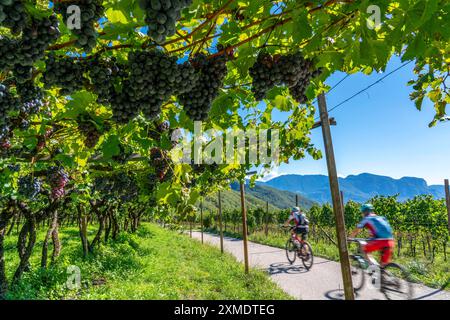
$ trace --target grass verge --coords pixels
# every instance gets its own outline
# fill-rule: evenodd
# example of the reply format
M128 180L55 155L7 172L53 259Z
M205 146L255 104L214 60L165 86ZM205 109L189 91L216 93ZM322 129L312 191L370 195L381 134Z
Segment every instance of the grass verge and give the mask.
M146 223L134 234L121 234L118 239L100 247L95 254L83 260L77 228L65 228L61 230L62 252L57 264L45 270L38 267L44 231L38 233L38 240L31 260L32 268L15 287L11 287L6 299L172 299L176 300L227 299L245 300L292 299L279 288L261 271L253 270L246 276L241 265L229 254L221 255L218 249L202 244L183 235ZM16 237L12 235L6 239L6 257L8 274L10 279L18 261L15 246ZM81 272L81 289L68 290L65 284L68 278L67 270L68 266L77 266Z

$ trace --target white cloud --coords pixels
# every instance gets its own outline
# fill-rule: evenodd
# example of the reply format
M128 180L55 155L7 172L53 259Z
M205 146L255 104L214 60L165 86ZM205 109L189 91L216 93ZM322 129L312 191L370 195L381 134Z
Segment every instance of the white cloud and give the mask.
M265 176L256 180L261 181L265 182L272 179L277 177L283 174L279 172L279 167L274 167L276 168L273 168L268 172L264 175Z

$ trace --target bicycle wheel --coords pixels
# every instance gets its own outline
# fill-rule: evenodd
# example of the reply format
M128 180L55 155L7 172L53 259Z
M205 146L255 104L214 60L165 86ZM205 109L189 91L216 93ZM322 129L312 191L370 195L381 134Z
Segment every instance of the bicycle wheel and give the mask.
M311 245L307 242L303 242L302 246L299 252L300 252L300 256L303 264L306 269L309 270L311 269L313 265L314 259L313 251Z
M411 278L408 272L401 266L395 263L389 263L382 269L381 276L381 290L388 300L411 300L413 297L413 284L410 282Z
M293 243L292 239L289 239L286 244L286 254L287 258L291 265L295 262L297 254L297 250L298 250L297 246Z
M350 256L351 262L351 269L352 281L355 292L356 292L362 289L364 285L365 281L365 273L358 256L352 255Z

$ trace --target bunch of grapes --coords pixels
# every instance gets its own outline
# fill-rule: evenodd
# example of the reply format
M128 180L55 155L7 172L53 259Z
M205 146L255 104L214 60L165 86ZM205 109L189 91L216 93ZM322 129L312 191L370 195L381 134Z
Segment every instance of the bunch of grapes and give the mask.
M21 129L22 130L26 130L30 127L30 123L28 119L28 115L26 114L22 114L22 113L18 115L20 116L10 119L10 126L13 130L17 128Z
M127 174L117 175L118 180L116 185L117 185L116 191L117 193L120 197L121 201L126 202L132 201L134 199L139 195L139 188L136 181L134 177Z
M5 138L0 138L0 149L2 157L8 155L3 154L3 152L9 150L12 146L10 140L8 138L4 137Z
M23 30L26 24L28 19L28 15L26 12L24 2L23 0L0 0L0 26L4 26L10 28L12 34L17 35Z
M4 138L8 135L10 130L9 128L10 120L8 116L10 112L17 111L19 104L17 98L13 96L10 92L8 87L0 83L0 139Z
M299 53L284 55L280 55L272 56L265 52L260 52L254 65L249 69L249 73L252 78L252 91L256 100L260 101L266 96L267 92L275 86L285 85L289 87L292 96L298 103L304 103L307 99L305 95L306 90L309 85L312 78L320 74L320 70L314 70L312 60L306 59Z
M249 75L253 78L252 87L252 91L256 100L262 100L267 92L274 86L277 80L276 76L272 74L273 58L268 54L264 52L260 52L255 63L249 70Z
M77 119L78 125L78 130L81 132L85 139L84 140L84 145L88 148L94 148L97 144L102 134L94 123L93 120L88 119L84 119L81 117Z
M227 68L226 64L227 60L227 56L223 55L216 56L209 59L204 54L199 54L194 58L193 65L200 73L198 81L192 89L178 96L180 103L184 106L184 110L191 119L195 121L201 121L207 119L212 103L217 96L227 74Z
M95 59L91 61L87 62L87 67L89 79L92 86L94 90L98 97L97 101L100 103L108 103L110 99L110 95L113 88L113 84L114 76L118 74L121 71L115 61L114 57L110 59Z
M18 181L18 192L23 196L29 199L35 199L40 193L42 189L42 182L39 178L33 177L30 175L24 177L20 177Z
M26 66L30 66L35 62L43 58L46 50L50 45L58 39L60 35L59 24L57 17L54 14L49 17L41 18L42 19L33 18L30 24L27 24L22 33L22 38L20 42L20 48L17 57L17 63Z
M3 71L12 68L16 62L16 54L18 51L19 44L18 40L8 38L0 35L0 71Z
M65 196L65 188L69 181L69 176L62 167L50 167L47 174L47 180L51 188L51 195L53 199L59 199Z
M161 139L161 135L168 132L170 128L170 126L169 122L165 121L164 121L157 124L156 123L154 128L149 128L148 133L148 137L152 139L160 141L159 140Z
M32 74L33 68L30 66L24 66L19 64L15 64L13 68L13 76L16 82L20 84L28 81L32 79Z
M172 179L174 175L173 167L169 165L167 165L167 168L163 177L160 181L161 182L166 182Z
M171 57L161 51L156 50L154 51L140 51L129 53L130 73L129 84L131 88L133 97L142 101L141 105L143 114L149 119L155 119L159 114L161 109L162 103L168 99L174 92L174 86L176 79L176 72L178 68L176 61L176 57Z
M7 167L10 172L14 172L15 173L19 172L21 168L20 164L9 164Z
M43 100L44 98L44 94L43 90L39 87L35 85L33 80L30 80L23 83L16 83L16 90L19 96L20 104L20 109L21 113L26 114L35 114L39 113L44 104Z
M93 187L93 191L102 194L103 197L108 197L108 198L112 197L113 187L113 185L112 180L108 177L98 177L94 179Z
M0 124L0 142L1 142L5 140L9 137L10 133L10 129L8 125L6 124ZM1 119L0 121L1 123Z
M116 62L114 58L107 60L95 60L91 62L86 62L89 70L88 74L93 91L98 97L97 102L107 105L111 108L113 113L112 120L117 123L121 124L125 124L138 116L142 109L144 102L136 96L130 84L129 76L128 65L123 64ZM116 83L121 85L115 86Z
M297 84L289 88L290 93L293 99L299 103L306 103L308 99L307 98L305 93L310 83L311 79L317 77L321 75L322 71L321 69L317 69L312 72L305 75L304 78L297 82Z
M130 88L128 82L125 81L122 86L122 91L118 92L112 91L110 96L109 103L113 113L112 119L117 123L121 124L125 124L137 117L142 109L143 104L141 100L136 98L132 93Z
M69 6L76 5L80 8L81 16L81 24L79 29L75 28L71 29L71 32L77 36L76 45L88 52L92 51L96 46L98 34L95 29L95 24L104 14L103 0L74 0L72 1L55 1L55 5L54 7L56 12L62 14L64 21L68 21L68 16L67 9Z
M173 36L176 32L176 21L181 18L181 11L192 4L193 0L139 0L140 7L145 11L146 15L145 21L148 26L148 34L156 43L163 43L167 37Z
M56 86L61 87L60 93L63 95L68 95L74 92L82 89L85 79L83 76L84 68L82 62L73 59L69 57L57 57L51 53L46 60L46 69L43 75L43 80L46 89Z
M155 147L151 149L150 156L150 161L151 165L155 168L155 174L158 180L161 182L165 181L165 177L168 172L170 168L169 162L168 162L166 154L160 149Z
M196 86L199 81L200 77L200 73L198 73L194 67L188 62L184 62L183 64L178 65L178 68L174 72L175 79L174 86L174 94L179 95L184 94L190 91Z
M138 195L139 190L135 179L130 175L126 173L117 173L106 177L97 177L94 181L93 190L102 194L102 196L110 199L118 197L123 201L128 201L132 199Z

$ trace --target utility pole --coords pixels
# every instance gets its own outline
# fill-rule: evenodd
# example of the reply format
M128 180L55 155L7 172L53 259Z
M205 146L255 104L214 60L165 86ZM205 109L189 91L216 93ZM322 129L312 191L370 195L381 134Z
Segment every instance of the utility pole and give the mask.
M338 178L332 141L330 125L325 97L325 96L322 92L318 98L318 103L320 112L321 124L324 142L330 185L333 203L333 207L336 221L336 227L341 269L343 281L345 297L346 300L354 300L354 290L352 282L351 272L348 249L342 200L340 195Z
M203 214L203 199L200 204L200 208L201 220L200 218L201 226L201 241L203 245L204 242L204 231Z
M244 255L245 269L245 273L248 274L249 272L249 264L248 249L247 228L247 217L245 201L245 184L244 186L245 181L244 179L244 182L240 181L240 194L241 200L242 218L242 222L243 230L242 228L243 235Z
M220 239L220 243L221 251L222 255L224 252L224 245L223 236L222 219L222 210L221 197L221 193L222 192L218 191L218 199L219 213L218 217L219 221Z
M446 201L448 217L448 229L450 233L450 193L449 180L447 179L445 179L445 189Z

